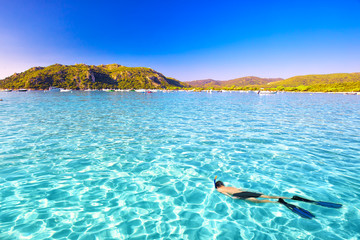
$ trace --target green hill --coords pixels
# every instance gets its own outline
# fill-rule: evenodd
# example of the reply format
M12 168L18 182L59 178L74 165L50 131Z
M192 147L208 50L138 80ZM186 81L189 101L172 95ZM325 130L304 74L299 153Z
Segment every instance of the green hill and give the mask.
M188 84L193 87L204 88L229 89L250 90L257 90L262 89L284 91L298 91L321 92L360 92L360 73L339 73L335 74L309 75L291 77L287 79L275 78L244 77L226 81L220 81L209 79L186 82Z
M262 78L251 76L247 77L245 77L224 81L213 80L213 79L198 80L187 82L186 83L193 87L210 88L230 88L247 87L251 86L262 85L270 83L270 82L282 80L281 78Z
M24 72L15 74L0 81L0 89L20 89L20 88L41 90L44 89L48 89L50 86L69 89L100 89L105 88L132 89L179 88L187 86L187 85L179 81L165 76L149 68L139 67L126 67L118 64L100 65L99 66L80 64L72 65L67 65L55 64L47 67L34 67Z
M314 92L318 91L333 92L343 92L360 91L360 73L338 73L334 74L312 75L297 76L293 77L280 81L272 82L262 87L267 88L275 88L279 90L296 91L309 91Z
M98 89L107 88L130 89L177 88L189 87L227 89L257 90L262 88L272 90L299 91L324 92L343 92L360 91L360 73L345 73L314 75L295 76L284 80L279 78L242 77L226 81L219 81L211 79L201 80L186 82L181 82L172 78L165 77L164 75L149 68L139 67L127 67L117 64L101 65L97 66L84 64L68 65L55 64L47 67L34 67L22 73L16 73L0 81L0 89L20 89L20 88L41 90L50 88L50 86L69 89Z

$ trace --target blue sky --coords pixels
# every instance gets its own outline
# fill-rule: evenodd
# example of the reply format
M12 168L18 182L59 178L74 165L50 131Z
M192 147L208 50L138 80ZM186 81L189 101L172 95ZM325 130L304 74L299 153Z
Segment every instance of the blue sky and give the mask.
M82 63L94 65L116 63L128 66L142 66L152 68L166 75L184 81L211 78L219 80L226 80L246 76L273 77L288 77L305 74L347 72L360 72L360 0L328 1L195 1L142 1L138 0L120 1L87 1L3 0L0 6L0 79L17 72L22 72L33 66L46 66L56 63L69 64Z

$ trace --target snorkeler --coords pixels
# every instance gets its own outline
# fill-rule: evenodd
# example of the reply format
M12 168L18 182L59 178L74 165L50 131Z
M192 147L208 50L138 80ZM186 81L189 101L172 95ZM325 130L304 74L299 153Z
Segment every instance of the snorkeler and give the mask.
M296 196L291 197L293 198L274 196L270 196L260 193L244 191L240 189L233 187L226 187L222 181L216 181L217 175L214 180L215 187L217 191L225 195L235 199L241 199L256 203L279 203L285 206L292 211L297 214L304 218L310 219L315 217L312 213L304 209L292 204L285 202L284 199L288 199L306 202L311 203L322 206L333 208L340 208L343 206L340 204L318 201L311 200L303 198ZM279 199L277 201L265 200L258 200L257 198Z
M284 199L291 199L286 197L272 196L265 195L261 193L257 193L253 192L243 191L240 189L233 187L229 187L225 186L223 182L219 181L215 182L215 187L217 191L225 195L235 199L242 199L256 203L278 203L278 201L264 200L258 200L257 198L279 199L281 198Z

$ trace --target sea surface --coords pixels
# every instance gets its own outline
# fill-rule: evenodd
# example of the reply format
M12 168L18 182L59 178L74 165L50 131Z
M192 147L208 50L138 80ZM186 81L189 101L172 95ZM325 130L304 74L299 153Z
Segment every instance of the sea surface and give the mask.
M322 94L280 93L273 95L259 95L252 93L161 92L148 94L132 92L74 92L0 92L0 115L0 240L27 239L255 239L314 239L339 240L360 239L360 96L333 94ZM227 185L270 195L290 197L296 195L312 199L344 204L341 209L333 209L296 201L287 201L312 212L317 217L311 220L302 218L279 203L256 204L230 198L217 192L214 188L213 180L216 175Z

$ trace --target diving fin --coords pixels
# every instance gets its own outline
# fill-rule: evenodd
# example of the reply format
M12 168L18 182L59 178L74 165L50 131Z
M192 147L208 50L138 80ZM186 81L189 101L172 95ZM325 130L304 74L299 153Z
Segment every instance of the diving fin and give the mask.
M311 219L315 217L312 213L304 209L292 204L285 202L281 197L278 201L292 211L300 216L304 218Z
M306 202L311 203L322 206L332 208L341 208L342 206L342 204L333 203L320 201L316 201L307 199L297 196L294 196L290 199L294 200Z

